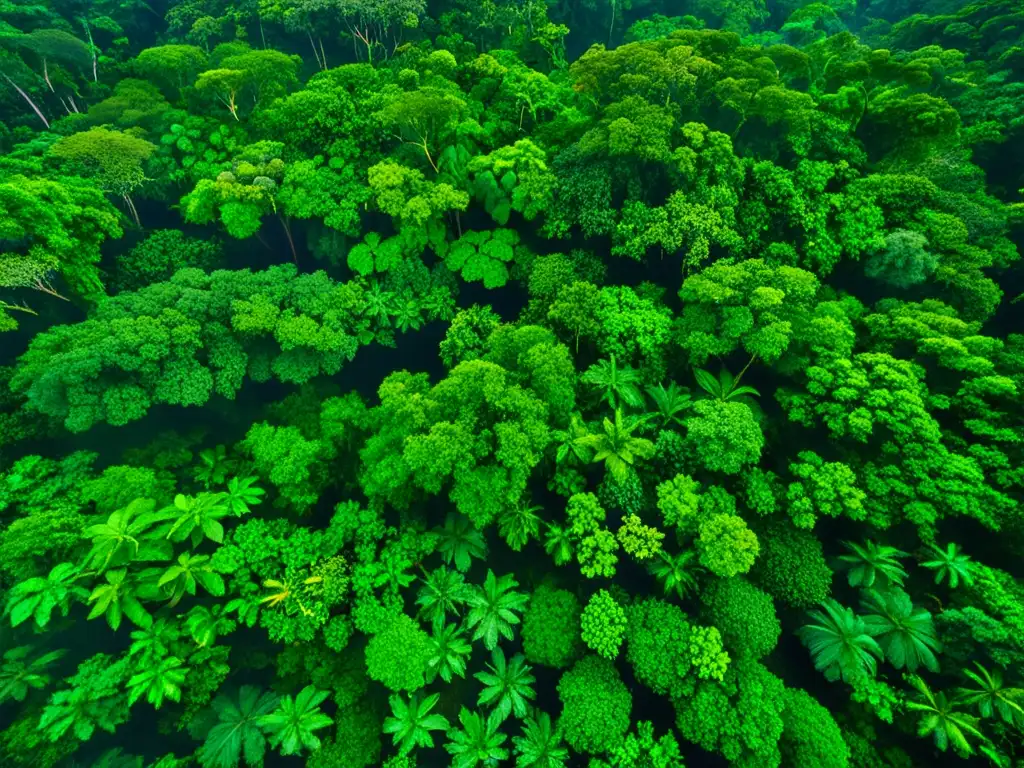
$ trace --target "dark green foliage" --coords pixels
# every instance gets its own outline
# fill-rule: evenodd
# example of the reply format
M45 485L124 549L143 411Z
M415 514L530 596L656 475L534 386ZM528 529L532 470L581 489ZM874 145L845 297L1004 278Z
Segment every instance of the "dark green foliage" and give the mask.
M566 742L575 750L590 753L599 753L614 747L624 736L629 727L632 698L611 661L592 655L583 658L561 677L558 684L558 695L564 706L560 722Z
M781 630L770 596L740 577L713 581L702 595L702 601L705 607L707 621L721 632L726 647L737 655L744 655L759 659L772 651L777 644Z
M559 668L568 666L575 658L580 649L580 628L581 606L577 598L569 591L542 585L533 592L524 615L522 633L524 653L529 660L535 663Z

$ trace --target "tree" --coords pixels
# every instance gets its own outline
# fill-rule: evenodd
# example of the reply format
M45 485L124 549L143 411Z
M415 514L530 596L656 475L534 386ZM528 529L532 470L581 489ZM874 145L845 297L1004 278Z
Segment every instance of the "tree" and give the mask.
M579 343L581 336L596 337L600 330L600 323L597 316L601 298L600 290L593 284L583 281L578 281L559 289L556 300L549 306L548 319L564 327L573 335L576 353L579 353Z
M294 698L288 694L280 699L275 710L260 716L258 722L260 727L267 732L269 744L283 755L299 754L303 749L314 751L320 748L321 742L314 732L332 724L334 720L320 711L320 705L330 694L326 691L319 691L311 685L304 687Z
M935 654L941 651L941 645L937 637L931 614L923 608L913 606L909 595L900 590L892 589L883 592L870 589L864 591L861 608L865 613L863 620L868 633L877 640L884 653L886 659L898 669L906 668L913 673L920 665L936 673L939 667Z
M878 581L882 585L892 584L896 586L902 586L907 573L899 563L899 559L908 555L903 551L884 545L880 545L867 539L862 546L852 542L842 542L851 552L838 557L848 570L848 580L851 586L857 587L870 588Z
M783 729L780 744L784 764L815 766L819 768L841 768L848 765L851 751L844 739L844 735L829 711L802 689L787 688L784 693L785 706L782 711Z
M939 261L938 256L926 250L928 243L927 237L918 232L900 229L885 234L885 248L870 257L865 266L865 274L869 277L884 281L898 288L906 288L924 282L934 272Z
M382 683L392 691L414 691L424 686L428 663L431 653L430 639L417 622L403 613L389 621L386 627L375 633L366 646L365 655L368 677Z
M522 638L524 654L529 661L546 666L561 668L568 666L579 652L581 607L579 601L573 593L563 589L556 589L547 585L541 585L532 594L523 618Z
M453 756L452 763L453 768L475 768L478 764L493 765L509 757L509 750L502 746L508 737L499 730L502 720L496 709L485 719L477 712L471 712L464 707L460 711L459 718L462 728L454 728L447 733L449 740L444 746L446 751Z
M526 715L528 703L537 696L532 686L536 679L531 673L531 668L525 661L523 654L516 654L507 663L504 653L499 646L492 650L493 664L487 664L487 671L478 673L474 675L484 686L479 695L477 705L491 708L491 714L488 719L495 718L498 724L504 722L511 714L518 719L523 719Z
M525 608L528 597L514 590L518 583L512 575L507 574L497 578L489 568L483 586L474 586L468 600L469 610L466 617L466 627L474 630L473 640L483 639L486 648L493 650L497 644L500 636L510 640L514 637L513 627L521 622L518 614Z
M687 431L686 439L705 468L711 471L718 471L728 474L738 474L746 465L756 463L760 458L764 443L764 435L751 409L743 403L708 399L696 401L692 409L694 415L684 421Z
M458 571L452 571L442 566L427 574L422 579L422 584L416 601L420 608L420 612L426 620L431 622L444 621L449 612L458 617L461 606L465 604L471 588L465 582L463 574Z
M660 420L660 427L665 430L671 426L684 426L684 422L680 415L686 412L691 406L691 399L688 389L679 386L675 381L670 381L667 389L664 385L648 386L645 390L653 402L657 410L649 415Z
M579 752L600 753L612 747L622 739L629 727L632 698L612 662L598 656L591 655L583 658L561 676L557 688L563 708L560 724L565 739L571 748Z
M1004 685L1002 670L997 669L991 672L978 662L973 662L976 670L964 669L963 673L974 685L970 687L957 688L957 699L959 703L977 707L979 714L984 718L996 717L1008 724L1019 724L1024 721L1024 689Z
M464 101L437 88L425 87L410 91L399 92L377 115L384 127L396 131L396 137L421 149L434 172L438 174L439 170L430 150L430 144L448 131L466 105Z
M398 747L399 755L407 755L417 747L432 748L434 743L430 731L446 731L451 727L445 716L430 712L440 699L439 694L433 693L422 699L419 694L413 694L408 702L396 693L388 698L393 714L385 719L383 726L383 733L392 734L394 744Z
M453 676L465 677L467 661L472 651L472 646L464 637L464 631L460 625L444 624L440 621L434 621L430 643L430 655L427 661L427 683L432 682L435 677L440 676L446 683L452 681Z
M513 740L517 768L564 768L569 758L569 751L563 746L560 729L552 727L550 716L545 711L537 710L534 715L523 720L522 736L513 736Z
M731 514L714 514L700 524L699 529L698 549L701 563L717 576L730 577L747 572L751 569L760 550L759 542L755 533L748 528L742 517Z
M49 154L61 162L69 173L95 178L103 189L122 198L129 209L137 225L141 225L131 195L145 180L143 164L157 148L152 143L129 134L104 128L93 128L63 138L50 148Z
M816 668L825 674L826 679L833 681L840 679L850 681L866 675L874 676L877 666L877 660L883 658L884 652L868 631L865 620L856 616L850 608L843 606L832 598L821 604L821 610L809 611L813 623L805 625L798 630L798 635L811 652Z
M918 724L918 735L923 736L932 736L935 744L944 753L950 746L963 758L975 753L971 740L986 741L985 737L978 727L978 718L957 710L955 702L951 702L943 692L934 693L921 678L915 675L910 675L907 680L916 691L916 698L908 699L905 704L908 710L921 713L921 718Z
M621 409L616 409L614 421L604 417L603 424L603 433L588 434L575 440L578 445L593 450L592 462L603 462L608 473L616 480L623 481L637 458L650 458L654 451L654 445L650 440L633 436L633 432L640 426L639 421L631 417L624 418Z
M15 175L0 177L0 236L9 244L0 260L0 288L31 289L64 300L52 283L54 274L61 275L75 293L88 298L100 296L103 290L98 267L101 245L107 240L121 237L120 216L105 198L103 191L87 181L73 176L63 177L59 181Z
M697 589L697 576L705 570L697 564L698 554L696 550L688 549L674 556L662 550L658 551L656 557L649 567L651 572L662 585L663 591L666 596L673 592L680 600Z
M973 565L969 556L961 552L958 544L951 542L944 551L935 543L928 545L935 559L922 562L922 566L935 571L934 584L942 584L947 578L951 589L956 589L962 581L966 588L972 586L974 581L973 572Z
M581 634L583 642L592 650L601 656L614 660L618 655L620 647L624 639L627 622L626 613L607 590L602 589L593 594L581 616Z
M592 365L579 377L582 382L603 391L602 395L612 409L617 409L617 404L637 408L643 406L643 398L639 386L641 379L640 372L627 365L617 367L615 355L611 355L609 359L603 359Z
M777 645L782 630L770 596L758 589L745 579L735 577L712 581L702 595L706 620L721 632L725 645L736 655L759 659L770 653Z

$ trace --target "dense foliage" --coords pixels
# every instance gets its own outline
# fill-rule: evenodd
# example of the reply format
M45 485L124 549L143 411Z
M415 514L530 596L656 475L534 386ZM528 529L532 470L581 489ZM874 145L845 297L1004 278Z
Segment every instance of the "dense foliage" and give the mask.
M593 0L157 0L153 3L4 0L0 19L0 766L43 768L332 767L674 768L726 764L739 768L1024 765L1024 304L1024 14L1019 1Z

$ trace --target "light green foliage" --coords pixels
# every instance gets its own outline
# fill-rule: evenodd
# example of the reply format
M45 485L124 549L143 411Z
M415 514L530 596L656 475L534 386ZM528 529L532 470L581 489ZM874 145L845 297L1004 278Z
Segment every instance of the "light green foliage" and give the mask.
M551 206L556 179L547 166L545 151L529 139L521 139L511 146L502 147L489 154L473 158L466 169L473 175L473 189L475 197L482 202L485 209L500 226L506 226L512 211L520 213L527 221L531 221Z
M60 298L52 283L53 275L60 274L75 293L88 298L96 297L103 292L98 267L101 246L106 240L119 238L122 234L118 213L96 187L72 176L57 180L11 175L0 178L0 216L3 240L20 246L6 248L0 263L0 289L28 289Z
M702 365L712 356L724 356L739 347L750 355L769 363L775 362L786 352L792 341L796 327L811 315L819 288L818 280L809 272L789 266L773 267L761 259L753 259L735 264L714 265L685 280L679 295L685 305L675 330L677 342L688 353L693 364Z
M751 568L760 550L760 546L756 534L748 528L742 517L730 514L716 514L709 517L700 524L698 544L701 564L718 576L729 577L748 572Z
M692 408L694 416L686 419L687 442L707 470L737 475L746 465L756 463L760 458L764 443L764 435L751 409L745 404L737 402L723 402L708 399L697 401Z
M636 560L642 562L651 560L661 551L662 541L666 535L653 527L644 525L638 515L632 514L623 518L623 522L616 534L618 540L624 551Z
M592 595L581 615L581 634L584 644L599 655L614 660L618 655L620 647L624 639L627 623L626 613L607 590L601 589Z
M445 263L451 271L460 273L463 280L469 282L482 281L485 288L499 288L505 285L509 277L507 264L515 260L523 258L523 246L518 245L520 238L517 232L511 229L498 229L490 231L471 231L464 234L449 247L445 256Z
M508 757L509 751L506 747L502 746L508 737L499 730L501 720L496 709L485 719L477 712L471 712L464 707L460 710L459 719L462 728L454 728L448 732L449 741L445 745L445 750L452 754L452 768L475 768L478 764L491 765L496 764Z
M788 485L787 498L789 505L789 513L795 525L802 528L813 528L818 517L824 515L836 517L842 514L853 520L862 520L865 514L863 504L866 494L856 486L855 473L849 466L840 462L826 462L818 455L808 450L799 453L799 461L790 463L790 470L799 480Z
M688 475L680 474L658 485L657 490L658 499L657 504L659 510L662 514L665 525L670 528L676 528L685 533L695 531L697 527L700 484Z
M474 305L467 309L460 310L455 316L448 328L439 348L439 354L446 367L451 368L460 362L481 358L485 353L486 343L491 333L500 325L501 319L488 305Z
M209 275L185 269L166 283L157 283L135 293L125 293L106 302L87 322L57 327L37 336L21 359L11 386L28 395L30 408L63 420L69 429L80 432L103 420L120 426L141 417L153 404L202 405L214 394L233 398L247 375L263 382L273 377L300 384L321 373L336 373L356 352L362 320L356 314L362 305L362 290L354 285L332 283L323 272L298 276L293 266L278 266L261 273L220 271ZM82 365L99 367L98 373L83 378Z
M573 661L579 651L581 607L576 595L566 590L553 588L547 585L541 585L532 594L523 618L522 636L523 640L523 649L527 659L535 663L558 668L566 667Z
M599 431L576 438L575 444L592 452L590 461L595 462L603 462L607 473L614 480L623 483L638 459L650 458L654 452L654 444L645 438L634 436L634 432L640 426L640 422L632 417L624 417L622 410L617 408L613 420L605 417Z
M393 691L414 691L425 685L425 675L430 652L429 637L414 620L401 613L383 629L372 636L365 650L367 672L370 678L380 682Z
M560 724L567 744L574 750L590 753L600 753L616 746L623 738L629 727L632 697L611 661L592 655L583 658L561 677L558 684L558 692L563 708Z
M33 577L17 584L9 591L3 615L10 617L11 625L16 627L31 618L36 626L44 628L49 624L54 609L59 609L61 616L68 616L73 599L84 600L89 592L75 582L80 572L72 563L62 563L53 567L46 577Z
M931 552L935 559L923 561L921 566L935 571L935 584L941 584L948 579L949 589L956 589L962 581L968 588L973 582L972 564L969 556L961 552L958 544L951 541L944 550L935 544L930 545Z
M60 162L70 175L77 175L95 179L102 189L123 198L128 198L145 180L143 164L157 148L152 143L127 133L101 128L94 128L61 139L50 148L49 154Z
M730 661L729 655L723 650L721 634L715 628L693 626L679 607L658 599L649 598L627 608L627 659L633 667L637 679L656 693L667 693L674 697L687 690L693 676L702 679L721 679Z
M742 578L736 577L712 581L702 595L706 620L721 632L726 645L736 656L747 656L758 660L772 651L778 643L781 632L781 628L771 597Z

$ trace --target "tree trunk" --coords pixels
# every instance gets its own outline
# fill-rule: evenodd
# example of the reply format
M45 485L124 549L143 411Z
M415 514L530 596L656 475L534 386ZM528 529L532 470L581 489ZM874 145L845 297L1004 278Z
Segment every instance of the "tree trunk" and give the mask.
M14 81L5 74L0 74L22 97L29 105L44 124L47 130L51 127L48 121L37 106L28 95L25 91L20 88Z

